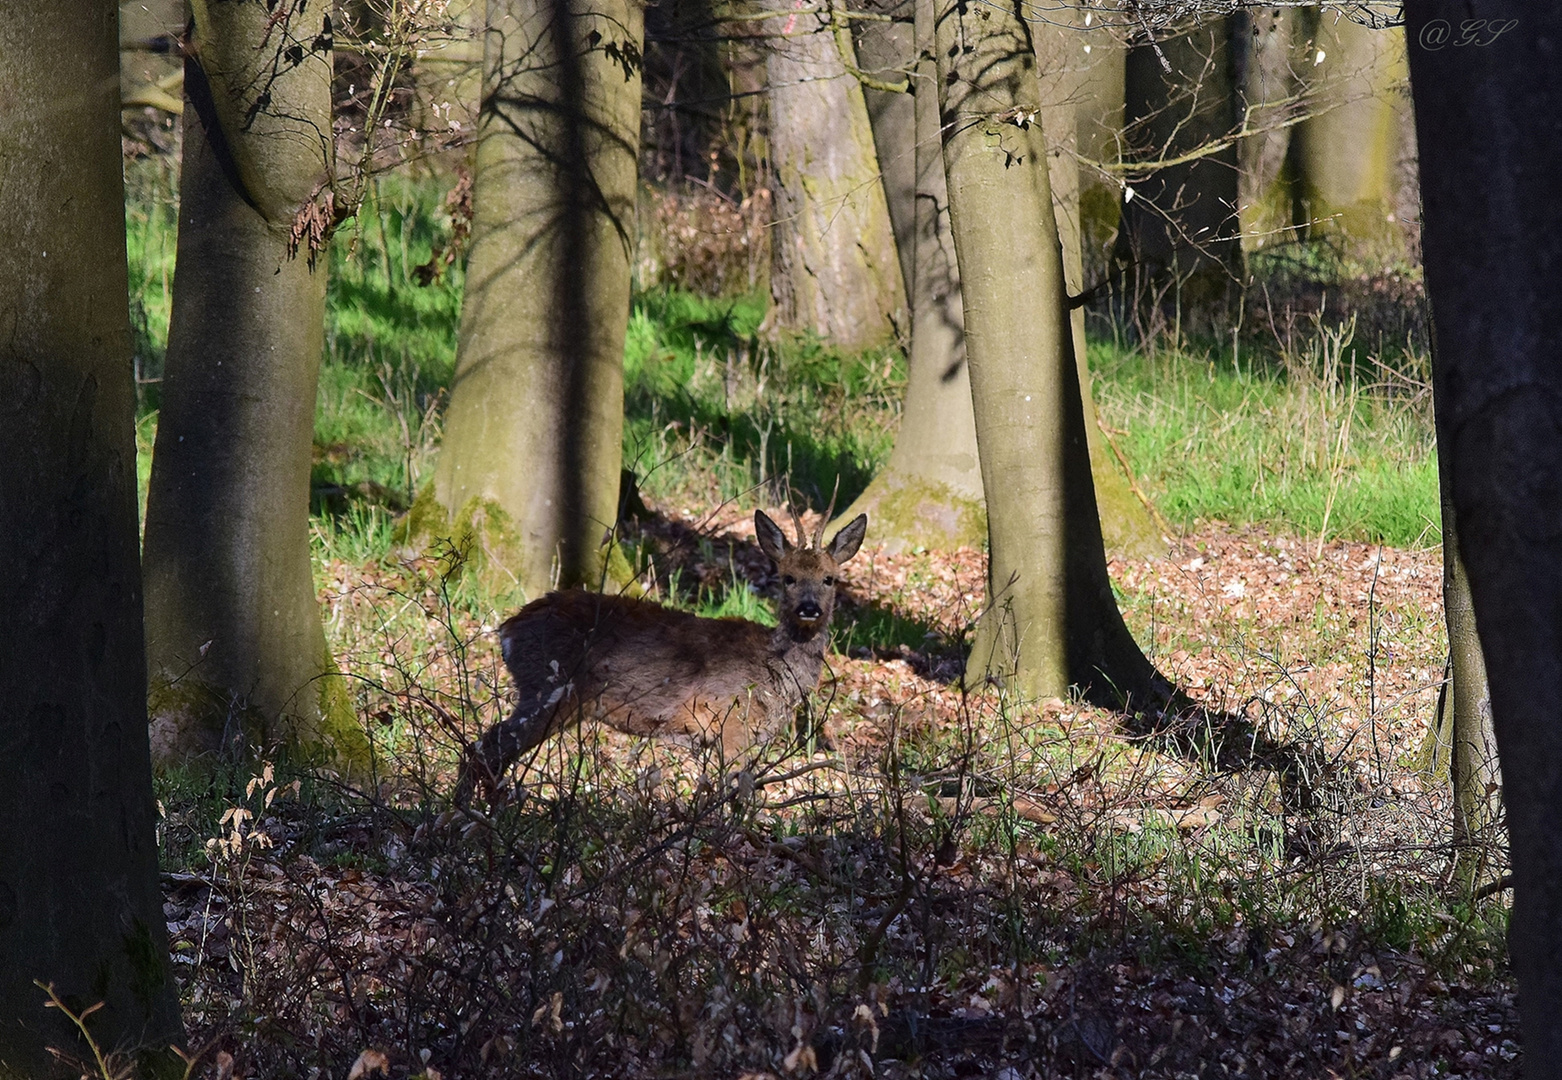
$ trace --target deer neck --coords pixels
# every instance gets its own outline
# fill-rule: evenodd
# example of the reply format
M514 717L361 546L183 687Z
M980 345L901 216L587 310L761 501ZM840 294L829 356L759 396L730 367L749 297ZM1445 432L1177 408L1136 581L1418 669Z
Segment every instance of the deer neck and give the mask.
M828 623L823 623L815 630L805 636L796 627L790 628L784 622L772 632L771 643L772 658L786 667L790 679L809 693L817 684L828 642Z

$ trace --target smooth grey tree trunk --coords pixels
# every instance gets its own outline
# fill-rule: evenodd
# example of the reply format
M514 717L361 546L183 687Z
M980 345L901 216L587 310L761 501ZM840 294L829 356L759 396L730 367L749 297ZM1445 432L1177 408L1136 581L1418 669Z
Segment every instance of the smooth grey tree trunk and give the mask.
M6 222L7 248L0 265L0 442L0 599L8 621L0 656L0 910L0 1077L54 1076L50 1045L87 1058L90 1052L32 981L50 982L79 1009L104 1001L92 1024L107 1049L145 1049L168 1064L168 1043L183 1040L159 890L147 726L137 527L134 414L121 169L117 20L113 0L84 3L41 0L12 8L0 24L0 218Z
M916 122L914 97L910 74L917 60L914 36L914 0L870 0L861 10L877 18L854 21L856 53L862 72L877 83L891 85L906 83L906 92L897 92L868 84L861 87L868 116L907 299L912 291L915 270Z
M889 198L891 214L910 212L908 239L900 248L903 262L910 257L911 336L907 382L900 424L891 457L864 492L838 520L846 523L862 512L870 515L875 540L893 552L919 548L979 547L988 533L966 356L959 279L948 214L948 200L939 127L937 77L930 38L919 50L915 34L925 28L918 24L910 42L893 39L898 51L871 54L907 65L916 60L911 94L897 95L911 105L911 130L903 128L904 109L887 105L876 116L874 129L881 159L910 154L913 166L911 199ZM890 167L886 167L886 190L890 190ZM868 90L870 106L879 92ZM931 36L931 20L924 31Z
M1562 723L1562 450L1562 265L1555 238L1562 234L1562 204L1554 195L1562 165L1562 71L1555 54L1562 37L1562 11L1550 6L1488 0L1425 0L1406 9L1423 204L1423 251L1436 340L1435 401L1448 455L1459 542L1486 662L1510 842L1514 887L1508 949L1518 981L1525 1073L1533 1080L1562 1076ZM1475 46L1454 47L1467 19L1508 30Z
M427 537L451 537L478 560L491 586L517 588L529 600L559 586L599 586L626 576L612 565L622 453L624 343L629 313L639 137L643 9L631 0L491 0L488 11L484 101L474 180L474 221L455 377L434 484L413 509L412 532Z
M1450 788L1453 798L1452 835L1456 850L1453 882L1465 893L1477 888L1493 869L1485 858L1485 847L1493 838L1490 829L1500 816L1500 776L1486 667L1470 594L1468 575L1458 551L1456 511L1446 493L1443 502L1444 573L1443 592L1449 652L1447 677L1437 721L1440 734L1446 732Z
M367 766L368 744L327 646L312 574L308 520L316 388L323 343L327 255L292 243L303 213L330 225L331 135L329 7L311 2L277 22L262 0L199 5L185 79L187 100L177 259L167 356L145 525L146 625L154 758L189 762L230 748L240 736L358 769Z
M1342 252L1381 264L1404 263L1410 258L1405 226L1398 218L1399 165L1405 131L1402 115L1411 106L1403 91L1407 75L1403 27L1372 29L1329 9L1297 13L1305 29L1299 61L1309 114L1293 129L1292 152L1298 186L1298 217L1312 237L1330 237Z
M1042 106L1040 121L1047 135L1050 185L1063 256L1066 291L1075 297L1087 289L1084 272L1078 106L1087 96L1091 70L1090 54L1082 50L1096 36L1083 26L1084 14L1071 4L1049 9L1027 7L1029 27L1037 57ZM1069 314L1092 472L1104 541L1108 549L1134 557L1153 557L1164 553L1165 545L1153 516L1135 494L1126 474L1108 447L1098 422L1088 366L1085 309L1076 305Z
M1048 168L1035 55L1018 0L1011 6L973 6L947 0L936 8L935 36L952 229L960 266L971 383L989 519L989 607L978 628L967 673L1001 681L1028 698L1066 695L1072 685L1133 708L1169 701L1171 689L1144 658L1123 624L1109 583L1097 513ZM933 18L932 0L923 0L927 16Z
M835 33L830 10L797 12L772 21L767 59L770 111L770 158L776 197L771 280L773 307L766 324L773 329L815 333L847 350L883 345L905 330L908 312L897 252L861 85L846 69L851 37Z
M1293 184L1286 168L1293 129L1286 124L1296 115L1299 83L1294 65L1298 58L1296 44L1297 10L1290 8L1257 8L1237 18L1234 46L1239 50L1243 124L1257 132L1243 139L1238 146L1240 220L1245 250L1252 251L1293 239Z

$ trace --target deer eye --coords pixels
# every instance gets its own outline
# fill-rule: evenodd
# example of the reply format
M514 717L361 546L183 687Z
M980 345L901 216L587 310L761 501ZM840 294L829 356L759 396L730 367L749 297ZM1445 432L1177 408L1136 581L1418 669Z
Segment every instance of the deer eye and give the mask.
M827 586L832 586L835 582L835 578L832 576L825 576L823 579L823 584Z
M796 583L796 580L794 576L788 574L783 576L782 580L784 585L790 586Z

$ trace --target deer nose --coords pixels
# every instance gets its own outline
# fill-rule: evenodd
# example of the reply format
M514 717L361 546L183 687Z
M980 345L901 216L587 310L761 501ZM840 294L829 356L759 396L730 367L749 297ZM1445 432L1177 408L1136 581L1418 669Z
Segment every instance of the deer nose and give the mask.
M811 600L804 600L797 606L797 617L802 620L809 621L816 621L822 617L822 611L818 604Z

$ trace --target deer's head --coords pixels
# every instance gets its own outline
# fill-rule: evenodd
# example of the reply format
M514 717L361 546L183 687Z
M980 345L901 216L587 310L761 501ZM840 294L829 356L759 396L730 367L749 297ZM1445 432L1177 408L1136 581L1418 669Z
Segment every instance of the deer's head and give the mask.
M857 552L865 536L867 515L860 515L838 532L828 544L821 543L828 512L812 539L808 538L794 509L793 520L799 542L794 547L778 524L761 511L756 511L755 524L759 546L775 564L781 580L778 616L781 626L792 640L802 642L812 639L828 627L835 601L835 587L840 567Z

